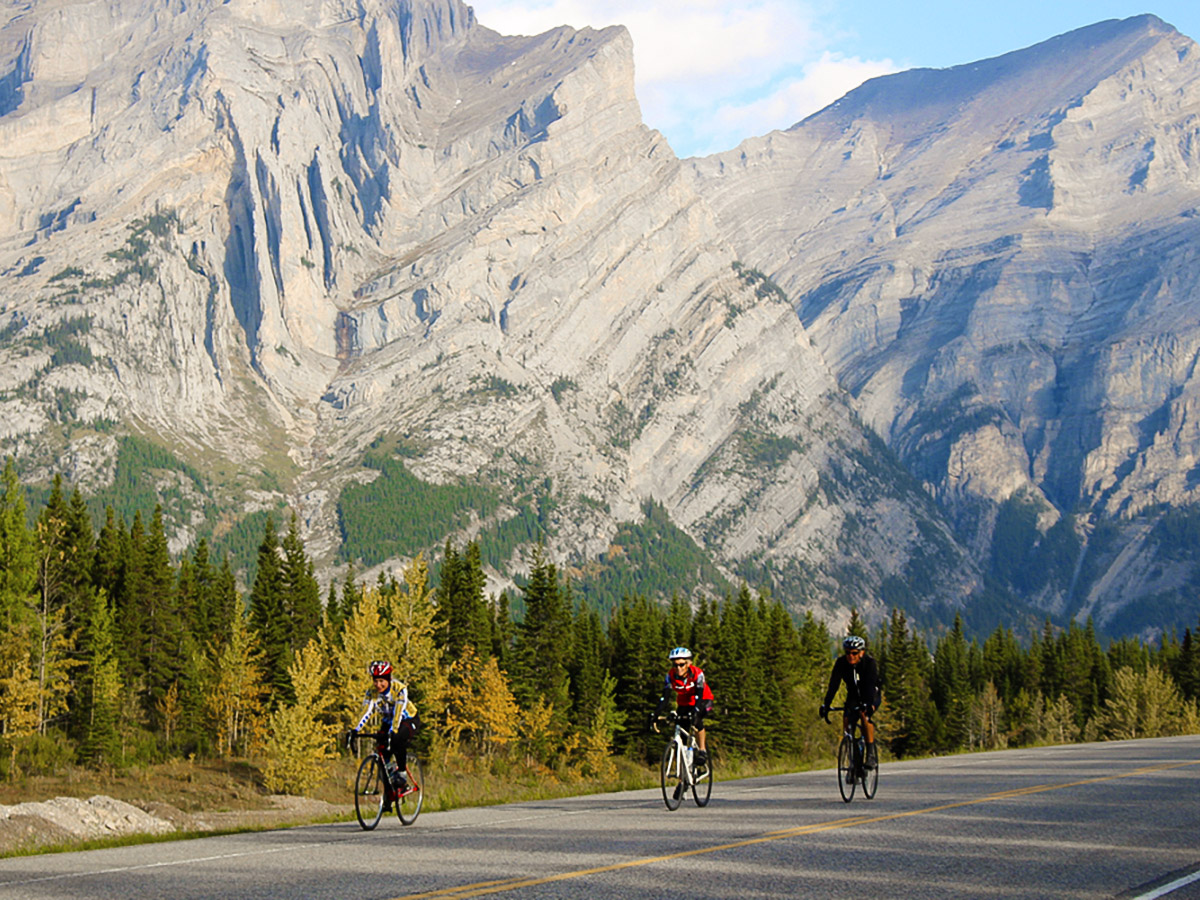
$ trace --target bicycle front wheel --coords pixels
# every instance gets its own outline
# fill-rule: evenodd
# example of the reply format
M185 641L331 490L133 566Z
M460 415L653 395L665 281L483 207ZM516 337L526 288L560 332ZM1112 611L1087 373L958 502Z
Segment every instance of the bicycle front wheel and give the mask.
M418 758L410 755L407 760L406 772L407 788L398 798L396 802L396 808L398 816L403 825L412 825L420 813L423 802L423 792L424 782L422 768Z
M697 806L702 807L706 806L710 799L713 780L713 762L710 753L702 771L693 770L692 789L693 798Z
M853 743L848 737L843 737L838 750L837 763L838 785L843 800L848 803L852 800L856 785Z
M661 765L661 783L663 799L668 809L673 811L678 808L682 800L685 789L683 781L683 763L680 757L677 744L672 741L664 748Z
M866 799L872 799L875 795L877 787L879 769L877 756L874 768L864 768L862 780L863 794Z
M363 760L357 773L355 785L355 807L358 820L363 830L372 830L378 825L383 813L386 794L386 773L382 760L376 755L372 754Z

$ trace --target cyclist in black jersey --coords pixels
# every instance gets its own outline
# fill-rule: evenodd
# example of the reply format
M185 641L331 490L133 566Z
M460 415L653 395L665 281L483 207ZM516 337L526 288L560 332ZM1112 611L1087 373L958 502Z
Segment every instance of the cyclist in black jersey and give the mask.
M870 717L881 704L881 686L876 661L866 653L866 640L860 636L851 635L843 640L844 655L839 657L834 663L824 701L819 710L820 716L828 722L829 708L840 685L844 684L846 688L844 727L849 727L848 719L855 707L859 708L859 714L866 742L866 768L871 769L877 765L874 724Z

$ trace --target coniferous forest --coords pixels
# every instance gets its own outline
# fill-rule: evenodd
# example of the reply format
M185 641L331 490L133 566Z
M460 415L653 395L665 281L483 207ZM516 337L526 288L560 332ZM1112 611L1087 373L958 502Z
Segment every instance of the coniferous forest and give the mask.
M247 759L259 768L267 790L302 794L325 779L368 692L367 661L386 657L409 688L424 723L419 746L443 771L522 772L542 779L612 781L620 766L654 761L662 745L647 725L661 692L669 648L690 646L716 694L708 741L719 761L772 760L784 765L830 764L837 733L816 716L842 635L810 613L797 621L781 602L744 585L716 601L677 594L666 604L630 592L604 613L575 594L572 584L540 549L532 552L528 581L514 594L487 595L480 547L445 543L434 578L424 557L370 584L349 577L322 594L293 517L265 518L252 585L240 591L227 555L217 559L205 540L172 560L160 511L128 521L109 506L98 529L78 489L67 497L58 478L40 508L31 511L11 459L4 468L0 514L0 773L10 779L79 764L112 771L174 758ZM1156 736L1200 731L1200 626L1149 644L1129 637L1102 645L1090 623L1018 634L1001 627L982 639L966 634L961 623L937 635L919 633L898 608L872 631L854 613L848 630L866 637L884 680L884 705L877 715L884 751L894 757L1086 740Z

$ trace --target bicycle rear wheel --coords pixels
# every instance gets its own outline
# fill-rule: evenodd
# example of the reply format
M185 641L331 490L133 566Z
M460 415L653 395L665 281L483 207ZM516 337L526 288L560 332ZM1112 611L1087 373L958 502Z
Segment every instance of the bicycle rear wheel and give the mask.
M847 737L843 737L838 750L837 763L838 785L843 800L848 803L853 799L856 783L854 768L853 742Z
M376 755L372 754L364 759L360 765L355 781L355 807L358 820L363 830L373 830L382 818L386 794L386 773L382 760Z
M409 755L407 759L406 773L407 789L397 798L396 805L397 814L403 825L412 825L420 813L423 802L423 794L424 780L420 762L417 757Z
M876 793L878 778L878 760L876 756L875 765L873 768L864 768L862 780L863 794L866 799L873 799Z
M669 810L675 811L679 806L682 800L685 788L682 773L683 763L679 756L678 748L675 741L670 741L664 749L660 768L662 793L665 804Z
M712 757L709 753L703 772L698 774L693 768L692 790L693 798L697 806L702 807L706 806L710 800L713 778Z

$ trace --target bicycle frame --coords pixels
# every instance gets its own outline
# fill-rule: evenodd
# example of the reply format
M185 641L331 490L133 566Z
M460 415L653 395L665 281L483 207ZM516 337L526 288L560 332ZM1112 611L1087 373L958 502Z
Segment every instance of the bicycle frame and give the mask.
M863 794L866 799L873 799L877 788L878 774L878 766L868 770L865 766L865 756L866 752L865 733L861 713L864 707L860 705L848 707L830 707L829 712L841 711L845 713L843 717L843 735L838 754L838 785L844 802L851 802L857 786L862 785Z
M692 767L695 749L695 737L689 725L686 730L676 719L673 723L674 729L672 739L676 747L676 752L675 756L676 770L672 773L683 782L685 790L691 788L693 782Z
M386 808L394 806L402 824L408 825L414 822L423 804L423 777L420 761L409 752L404 775L406 784L404 789L397 792L391 782L391 776L385 760L386 748L386 731L370 734L375 742L374 751L363 758L356 781L355 794L356 812L363 829L370 830L376 826ZM377 798L364 809L362 802L365 796ZM350 740L366 736L350 732Z
M711 758L700 773L694 770L697 737L693 724L685 718L682 722L676 713L672 712L666 718L673 723L673 731L663 751L660 773L663 798L668 809L673 811L679 807L685 794L690 790L697 805L702 807L708 805L713 780Z

